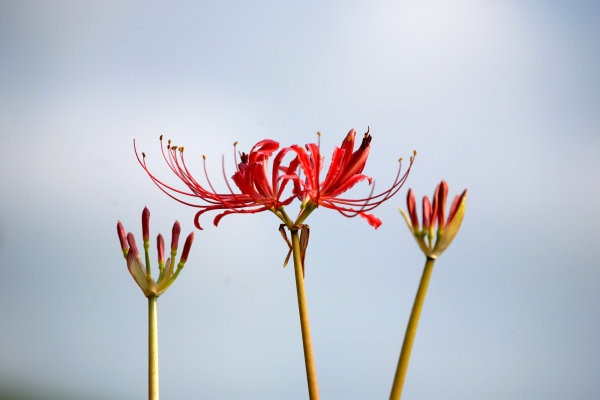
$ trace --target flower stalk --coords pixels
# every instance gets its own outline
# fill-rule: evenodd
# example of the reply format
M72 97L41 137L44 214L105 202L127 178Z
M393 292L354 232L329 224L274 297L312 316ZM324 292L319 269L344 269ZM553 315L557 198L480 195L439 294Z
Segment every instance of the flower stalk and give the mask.
M148 396L149 400L159 400L159 382L158 359L158 340L157 317L157 296L150 296L148 299Z
M318 400L319 396L316 370L310 331L309 320L307 306L304 283L303 263L298 232L298 230L292 229L291 234L295 277L298 303L304 354L309 396L310 400Z
M143 209L142 218L143 242L145 257L145 263L143 263L133 233L126 233L121 222L117 222L117 232L123 255L126 260L128 269L134 280L148 300L148 396L149 400L159 400L158 344L158 332L157 301L159 296L164 293L177 278L186 263L193 242L194 234L190 233L186 239L181 257L175 272L173 273L181 227L177 220L173 227L171 245L171 258L164 259L165 255L164 238L160 233L157 237L158 269L159 274L156 280L152 278L150 264L150 255L149 224L150 212L147 207Z
M390 400L400 400L414 340L416 334L421 312L426 295L435 260L432 258L427 258L419 286L415 299L407 327L401 352L390 396Z
M418 218L414 192L410 189L407 195L407 203L408 215L400 209L409 229L426 257L426 262L408 323L390 396L390 400L396 400L400 399L421 312L435 261L449 245L457 234L463 219L465 211L467 190L465 189L461 195L455 197L451 205L448 219L446 219L446 202L448 191L448 184L443 180L437 187L433 196L433 206L426 196L422 200L422 224Z

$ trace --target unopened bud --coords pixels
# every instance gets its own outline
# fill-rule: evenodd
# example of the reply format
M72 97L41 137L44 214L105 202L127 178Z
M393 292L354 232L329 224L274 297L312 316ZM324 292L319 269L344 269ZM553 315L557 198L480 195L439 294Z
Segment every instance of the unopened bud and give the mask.
M419 230L419 221L417 216L414 192L410 188L407 195L407 205L412 225L413 225L413 229L418 230Z
M429 229L433 217L432 214L432 207L430 201L426 195L423 199L422 204L422 213L423 229Z
M188 236L185 241L183 251L180 260L181 264L186 262L193 242L194 234L193 232L188 235Z
M432 214L431 224L430 228L433 229L435 228L436 218L437 220L438 208L438 200L439 202L438 196L440 187L439 184L436 188L436 189L432 198Z
M450 213L448 219L447 224L450 224L454 217L458 209L458 208L463 201L466 196L467 192L466 188L461 195L456 195L451 206Z
M130 253L133 252L133 254L137 255L139 254L138 249L136 244L135 239L132 233L128 233L127 235L127 239L129 246L129 251Z
M174 251L177 249L181 228L180 224L177 220L175 222L172 229L172 233L171 250Z
M127 235L125 230L121 222L119 221L118 220L117 229L118 236L120 243L121 247L123 251L124 252L128 250L127 237Z
M448 191L448 186L445 180L441 180L443 181L439 184L438 199L438 208L437 213L438 211L438 229L443 229L445 226L445 214L446 202Z
M149 225L150 213L149 208L145 207L142 214L142 221L143 241L145 242L149 242Z
M160 233L157 237L157 245L158 257L158 261L161 265L162 264L164 263L164 240L161 234Z

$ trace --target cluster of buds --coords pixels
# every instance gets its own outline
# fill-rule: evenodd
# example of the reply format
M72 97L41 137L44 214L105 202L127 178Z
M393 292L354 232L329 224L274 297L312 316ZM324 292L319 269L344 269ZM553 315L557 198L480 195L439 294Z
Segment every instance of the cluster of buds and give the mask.
M157 297L164 293L168 288L176 279L186 263L192 244L194 236L193 232L189 234L185 242L176 271L174 268L181 228L180 223L175 220L172 230L170 258L165 261L165 245L163 236L158 233L157 240L158 263L159 269L159 276L156 281L152 278L150 264L149 249L150 245L149 240L149 224L150 212L146 206L142 214L142 219L143 241L145 253L145 266L139 253L135 239L132 233L127 233L123 227L122 223L118 220L117 229L118 235L123 254L127 262L127 267L133 278L140 288L146 297Z
M421 249L429 259L435 259L449 246L459 229L464 215L467 192L466 188L460 196L456 195L450 208L450 213L446 221L446 201L448 193L448 184L443 180L437 187L433 196L433 205L427 196L423 197L422 208L422 226L420 226L415 202L415 196L411 188L409 189L407 197L407 204L409 216L400 209L400 210ZM437 220L437 232L434 232L436 227Z

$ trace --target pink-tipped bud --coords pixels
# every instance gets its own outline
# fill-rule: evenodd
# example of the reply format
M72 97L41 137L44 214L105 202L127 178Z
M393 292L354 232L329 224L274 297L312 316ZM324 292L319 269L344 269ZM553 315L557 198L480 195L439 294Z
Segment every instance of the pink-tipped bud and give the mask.
M451 206L450 214L448 220L448 225L452 221L459 207L464 200L464 197L465 199L467 193L467 189L465 189L460 196L456 195Z
M181 228L180 224L177 220L175 222L172 229L172 233L171 250L174 251L177 249Z
M185 263L187 260L193 241L194 237L194 232L190 233L186 239L180 261L181 263Z
M158 261L160 264L164 264L164 240L161 234L160 233L157 237L157 245L158 257Z
M438 197L438 208L437 212L438 220L438 229L443 229L445 226L445 214L446 202L448 191L448 185L443 179L439 186Z
M129 246L129 251L130 253L133 252L133 254L137 255L139 254L138 249L136 244L135 239L132 233L128 233L127 235L127 239Z
M423 229L429 229L431 224L433 215L432 214L432 207L430 201L426 195L423 199L422 204L422 213Z
M407 195L407 205L412 224L414 229L418 230L419 228L419 222L416 209L416 205L414 192L410 188Z
M150 213L149 208L145 207L142 214L142 221L143 241L148 243L149 239L149 225Z
M120 243L121 247L124 252L128 250L127 237L127 235L121 222L119 221L118 220L117 229L118 236Z
M432 198L432 203L433 201L432 208L431 218L430 225L430 229L431 229L435 228L436 218L437 220L438 206L438 200L439 202L438 196L440 188L439 184L436 188L436 189Z

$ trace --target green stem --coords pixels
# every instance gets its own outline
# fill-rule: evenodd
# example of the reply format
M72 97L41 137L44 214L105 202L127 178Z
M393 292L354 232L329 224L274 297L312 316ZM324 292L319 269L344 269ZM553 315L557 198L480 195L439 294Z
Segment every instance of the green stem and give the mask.
M401 353L390 396L390 400L399 400L401 396L403 386L409 362L411 352L418 325L421 312L435 260L431 258L427 258L416 297L414 303L406 331Z
M150 259L149 252L149 241L144 241L145 256L146 264L146 274L149 276L147 277L151 277Z
M158 346L157 323L157 296L150 296L148 299L148 396L149 400L159 400L159 386L158 363Z
M308 314L306 300L302 267L300 244L297 230L292 230L291 234L293 250L294 266L298 303L302 336L306 371L309 395L310 400L318 400L319 398L317 378L311 339Z

